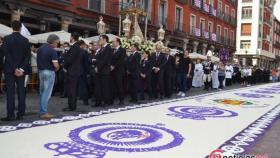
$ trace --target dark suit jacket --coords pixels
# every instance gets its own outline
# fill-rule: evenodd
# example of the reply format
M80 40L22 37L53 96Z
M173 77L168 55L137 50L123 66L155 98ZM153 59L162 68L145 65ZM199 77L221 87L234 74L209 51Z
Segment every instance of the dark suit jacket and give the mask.
M110 45L108 44L103 48L101 48L100 52L97 53L96 58L96 67L98 68L98 72L99 74L108 75L110 74L110 70L111 62L113 54L113 51Z
M115 67L116 68L112 71L115 73L118 73L123 74L124 72L125 65L125 61L127 56L126 54L126 50L124 48L120 47L119 47L113 55L112 58L111 65Z
M2 46L0 46L0 71L3 69L4 63L3 63L4 61L3 61L3 58L4 58L4 53L2 49ZM2 73L0 72L0 73ZM1 74L0 75L1 76ZM1 77L0 78L1 78Z
M69 51L65 54L64 59L64 67L67 71L67 74L72 75L78 76L80 75L81 59L80 60L81 56L82 50L77 42L75 44L70 47Z
M166 62L164 68L165 75L167 75L172 76L175 71L176 71L175 58L173 56L169 55L168 60L166 58Z
M89 72L89 61L88 63L89 59L89 54L87 53L88 52L82 49L81 52L80 56L81 60L80 74L83 75L87 75Z
M4 41L2 46L2 50L4 54L5 58L4 68L4 72L7 73L13 74L15 71L15 69L20 68L22 69L27 73L31 56L31 52L30 45L28 39L23 36L18 32L15 32L10 35L4 37Z
M139 78L140 72L140 64L141 56L138 52L134 52L136 53L132 54L128 57L127 66L127 70L130 74L131 76L135 78Z
M151 76L152 68L152 62L149 60L141 60L140 65L140 73L142 73L146 75L146 77L150 77Z
M161 53L160 54L157 58L156 55L156 53L153 53L151 56L152 65L154 65L151 67L156 67L160 68L160 73L163 73L165 62L166 64L166 59L165 54Z

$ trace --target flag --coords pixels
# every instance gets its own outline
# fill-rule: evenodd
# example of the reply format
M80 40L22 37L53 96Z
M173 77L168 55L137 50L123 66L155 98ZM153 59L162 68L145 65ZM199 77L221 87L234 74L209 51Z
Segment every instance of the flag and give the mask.
M21 33L20 31L21 35L26 36L30 36L31 34L28 29L27 29L23 23L22 22L21 29Z

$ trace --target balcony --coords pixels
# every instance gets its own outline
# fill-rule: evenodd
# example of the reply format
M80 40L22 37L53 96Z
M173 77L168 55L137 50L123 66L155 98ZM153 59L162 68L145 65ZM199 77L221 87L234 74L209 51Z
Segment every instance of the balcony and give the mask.
M217 12L217 17L223 20L224 15L222 11L218 9Z
M242 0L242 3L252 3L252 0Z
M210 38L211 40L216 42L217 40L217 35L214 33L210 33Z
M216 40L218 43L222 43L222 39L221 35L217 34L216 36Z
M175 21L173 26L175 35L182 36L186 35L186 31L183 29L187 26L185 25L187 24L178 22Z
M217 10L211 5L209 5L209 14L212 15L216 17L217 15Z
M201 0L192 0L192 5L196 7L201 8L202 2L201 4Z
M242 19L252 19L252 14L246 15L248 14L242 14Z
M188 0L176 0L177 2L185 4L188 4Z
M225 14L223 18L225 20L223 21L230 22L230 18L229 14Z
M236 26L237 24L236 18L231 16L230 19L230 24Z
M169 27L166 25L168 24L168 20L166 19L169 19L165 16L158 16L157 22L154 24L157 26L163 25L164 29L165 28Z
M270 19L265 18L264 17L263 22L270 26L272 26L272 23Z

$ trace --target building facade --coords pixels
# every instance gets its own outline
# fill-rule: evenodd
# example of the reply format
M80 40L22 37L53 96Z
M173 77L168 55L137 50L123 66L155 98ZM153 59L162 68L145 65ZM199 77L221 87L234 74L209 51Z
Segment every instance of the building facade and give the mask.
M277 67L280 66L280 21L276 18L274 18L273 27L273 53L274 53L276 58L275 62L275 66Z
M239 61L243 65L256 65L262 67L270 67L272 63L273 63L275 59L275 55L273 51L273 44L272 40L273 34L273 18L274 20L273 11L273 7L276 1L274 0L239 0L238 10L237 15L237 22L238 20L237 29L237 35L236 50L237 50L235 54Z
M165 40L165 44L171 47L175 47L182 50L187 49L193 52L197 52L202 54L206 54L207 50L212 50L217 53L221 50L226 50L231 58L235 51L235 45L237 2L236 0L138 0L142 3L141 7L148 13L148 37L157 41L157 30L162 24L166 32ZM119 11L132 1L130 0L19 0L0 0L0 23L8 25L14 19L20 19L31 32L33 34L51 31L62 30L71 32L76 31L80 32L85 37L97 35L96 25L98 17L102 15L107 26L107 33L119 34ZM144 19L139 19L140 23L140 27L144 28Z

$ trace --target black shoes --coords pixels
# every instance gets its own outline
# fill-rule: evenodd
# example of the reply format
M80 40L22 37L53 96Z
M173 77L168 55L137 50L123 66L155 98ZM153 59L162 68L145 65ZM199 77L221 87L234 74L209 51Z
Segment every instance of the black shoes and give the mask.
M23 115L22 115L18 113L17 114L16 119L19 120L23 120Z
M75 109L65 108L64 108L61 110L65 112L70 111L75 111Z
M15 117L4 117L6 118L1 118L1 121L15 121Z

